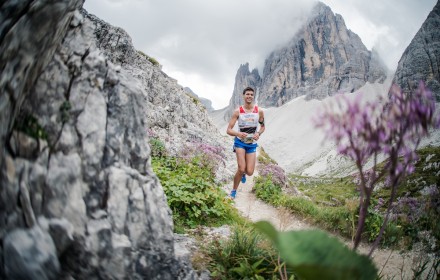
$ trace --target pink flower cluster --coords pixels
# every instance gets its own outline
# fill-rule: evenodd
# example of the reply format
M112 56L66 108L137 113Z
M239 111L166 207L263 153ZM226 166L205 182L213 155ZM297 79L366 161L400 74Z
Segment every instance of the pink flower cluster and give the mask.
M157 134L153 129L149 128L147 130L147 135L151 138L156 138L158 137Z
M400 216L407 220L411 223L416 223L422 216L424 211L423 211L426 206L425 203L421 202L418 198L405 196L406 197L399 197L396 202L395 201L393 206L394 206L392 210L393 215L396 217Z
M207 167L214 173L218 168L221 164L224 165L224 161L226 157L224 152L226 152L224 148L220 146L216 146L205 143L199 142L188 142L185 146L180 155L182 158L189 161L197 157L200 159L199 164Z
M285 172L281 167L276 164L268 163L270 164L259 164L258 167L258 171L260 176L263 177L271 177L273 183L281 187L282 187L286 186L287 182L287 178Z

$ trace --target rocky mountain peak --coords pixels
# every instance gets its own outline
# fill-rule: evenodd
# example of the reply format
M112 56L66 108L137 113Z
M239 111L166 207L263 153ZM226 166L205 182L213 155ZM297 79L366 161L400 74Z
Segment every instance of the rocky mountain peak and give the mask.
M410 92L417 88L419 82L424 81L427 87L432 90L435 95L438 102L440 102L440 15L440 2L439 0L433 9L402 55L398 63L393 82L399 85L405 92Z
M243 89L249 86L256 90L256 98L258 98L259 92L259 88L261 83L261 79L257 69L256 68L251 71L250 72L249 63L244 63L246 64L241 64L236 74L234 88L232 96L230 100L228 108L225 114L225 120L229 120L229 119L232 114L233 110L239 106L243 104L242 93Z
M331 9L320 1L312 11L309 19L286 46L271 53L265 62L259 99L260 104L266 106L279 106L298 96L305 95L309 98L321 99L331 95L338 91L351 92L359 88L367 82L383 81L386 77L386 69L380 59L365 47L358 35L347 29L342 16L333 13Z
M285 46L273 51L265 60L262 76L258 76L257 70L250 72L246 64L240 66L237 73L234 91L228 108L232 110L240 101L240 90L246 86L257 86L257 100L260 105L268 107L273 106L279 106L286 103L295 97L305 95L309 98L322 99L337 92L352 92L361 87L367 82L385 81L387 70L377 53L368 50L362 42L359 36L347 28L341 15L334 14L331 8L319 1L311 12L306 22Z

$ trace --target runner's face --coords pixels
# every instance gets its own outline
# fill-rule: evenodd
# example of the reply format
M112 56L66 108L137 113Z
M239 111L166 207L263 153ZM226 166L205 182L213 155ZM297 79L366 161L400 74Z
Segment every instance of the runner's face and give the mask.
M252 103L254 99L254 92L252 91L246 91L244 95L243 96L245 102L248 103Z

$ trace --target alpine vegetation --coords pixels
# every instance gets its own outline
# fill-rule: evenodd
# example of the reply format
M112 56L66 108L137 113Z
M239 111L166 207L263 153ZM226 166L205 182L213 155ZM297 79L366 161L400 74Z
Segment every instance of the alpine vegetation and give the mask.
M430 90L425 87L424 83L420 82L419 87L411 94L406 94L397 86L392 86L389 92L389 99L380 98L374 101L361 102L361 95L352 101L343 94L336 101L336 108L329 106L316 118L316 127L322 128L330 139L336 141L338 153L351 159L355 164L359 173L358 185L360 190L359 205L359 217L354 242L354 248L358 248L364 228L373 192L379 182L384 181L391 191L387 211L378 235L371 248L370 257L379 243L385 229L398 188L404 178L413 172L417 158L416 151L422 138L429 135L431 128L440 127L440 119L434 116L435 108L435 100ZM372 168L367 168L367 164L371 164ZM386 159L384 164L380 164L383 159Z

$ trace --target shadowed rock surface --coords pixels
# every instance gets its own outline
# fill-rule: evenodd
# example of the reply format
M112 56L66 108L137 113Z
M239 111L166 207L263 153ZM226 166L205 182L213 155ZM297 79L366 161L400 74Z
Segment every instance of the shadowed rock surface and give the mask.
M198 275L192 270L190 260L175 255L172 218L163 190L150 165L149 133L158 136L177 152L186 142L201 139L212 144L222 145L217 129L209 120L206 110L186 95L184 89L136 50L126 32L108 24L82 10L82 1L8 1L1 4L1 53L0 108L2 149L0 156L1 179L0 200L0 279L199 279Z
M440 2L439 0L409 45L405 50L399 61L397 69L394 77L393 82L397 84L407 93L411 92L416 89L420 81L424 81L427 87L431 89L435 95L437 102L440 102Z

